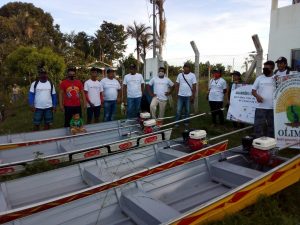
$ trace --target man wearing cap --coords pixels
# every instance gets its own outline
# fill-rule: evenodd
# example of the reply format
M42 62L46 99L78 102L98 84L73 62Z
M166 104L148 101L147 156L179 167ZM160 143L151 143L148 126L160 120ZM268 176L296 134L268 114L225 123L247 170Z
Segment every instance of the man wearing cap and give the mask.
M178 97L177 103L176 120L180 120L183 109L185 110L185 118L189 117L190 115L190 103L193 103L195 98L196 88L197 81L194 73L191 73L191 69L189 64L185 63L183 67L183 72L179 74L178 74L175 85L175 89ZM185 126L188 126L189 121L184 121ZM175 125L178 127L178 124Z
M222 112L224 97L227 91L227 84L225 80L220 76L222 76L222 72L220 69L216 69L212 71L213 78L209 81L208 99L211 111L213 125L214 127L217 123L217 117L219 117L219 122L222 126L224 123L224 119L223 110Z
M277 77L283 77L289 74L290 72L290 68L288 66L287 59L284 57L279 57L275 63L277 64L277 67L278 69L274 71L274 75Z
M149 81L149 85L147 85L147 89L149 93L149 94L152 98L151 104L150 105L150 109L152 118L156 119L156 111L158 104L159 106L159 118L163 118L164 117L165 109L167 104L168 96L170 95L174 88L174 84L169 78L165 77L165 68L160 66L158 76L154 77ZM153 86L153 93L150 87L151 86Z
M144 90L144 83L145 83L142 75L138 73L137 72L136 65L132 64L131 66L130 64L130 73L126 75L125 75L123 83L124 93L124 101L127 101L127 118L134 118L138 116L140 109L142 94Z
M102 96L103 90L103 88L101 84L98 80L98 73L99 69L92 67L90 71L91 76L89 80L85 81L84 86L84 90L85 96L87 103L87 124L90 124L94 117L94 122L97 123L99 122L101 103Z
M274 61L268 61L264 63L263 74L257 77L253 85L252 90L252 94L256 99L258 103L256 108L254 122L254 130L256 138L262 137L263 136L274 137L274 123L273 100L273 93L275 89L274 84L274 80L273 73L275 65Z
M61 110L64 112L64 127L69 127L70 125L70 121L73 115L78 113L82 118L81 101L82 99L83 107L86 107L86 100L82 82L79 80L75 79L76 73L76 68L68 68L67 73L67 79L63 80L60 85L60 96L59 101Z
M48 130L53 122L53 111L56 111L57 99L56 92L54 86L50 80L48 80L48 76L47 71L43 68L39 68L39 79L34 82L31 85L29 93L29 103L31 107L32 112L34 112L33 121L35 131L39 130L41 122L44 122L44 129Z
M120 103L120 93L121 87L119 82L115 77L115 72L113 69L109 68L107 71L107 77L102 79L100 82L103 88L104 100L104 121L111 121L115 118L114 117L116 110L117 102Z

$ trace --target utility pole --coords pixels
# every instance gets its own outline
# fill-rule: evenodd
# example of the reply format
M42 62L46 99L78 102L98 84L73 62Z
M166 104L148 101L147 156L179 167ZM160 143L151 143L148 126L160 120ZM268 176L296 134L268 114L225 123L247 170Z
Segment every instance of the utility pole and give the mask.
M153 6L153 58L156 58L156 0L152 0Z
M200 54L196 44L194 41L191 41L190 43L194 51L195 55L195 73L197 81L196 90L196 94L194 104L194 108L196 114L198 111L198 106L199 90L199 81L200 75L199 68L200 58Z

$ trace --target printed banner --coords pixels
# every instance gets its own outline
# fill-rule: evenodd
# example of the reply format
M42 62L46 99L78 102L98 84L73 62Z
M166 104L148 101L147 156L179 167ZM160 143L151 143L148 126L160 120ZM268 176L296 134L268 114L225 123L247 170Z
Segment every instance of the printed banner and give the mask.
M231 91L230 102L229 111L228 109L227 119L230 120L234 121L238 121L250 124L254 124L254 121L255 111L257 103L256 99L252 94L252 85L243 85Z
M274 116L275 136L277 140L277 147L283 147L295 143L299 143L292 148L300 148L300 143L299 145L300 139L300 76L298 77L286 80L280 83L274 94Z

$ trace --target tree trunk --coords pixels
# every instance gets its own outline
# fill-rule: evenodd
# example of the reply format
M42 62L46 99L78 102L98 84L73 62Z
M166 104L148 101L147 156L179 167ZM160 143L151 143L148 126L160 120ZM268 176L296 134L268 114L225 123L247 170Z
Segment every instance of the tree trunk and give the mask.
M137 42L137 70L139 73L139 69L140 65L139 66L140 62L140 58L139 45L138 40Z

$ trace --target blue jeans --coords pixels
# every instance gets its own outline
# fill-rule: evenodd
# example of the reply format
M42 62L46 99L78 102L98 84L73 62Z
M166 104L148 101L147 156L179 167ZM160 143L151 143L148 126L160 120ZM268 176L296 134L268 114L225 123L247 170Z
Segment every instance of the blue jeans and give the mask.
M45 124L47 124L51 125L53 122L53 116L52 107L50 108L42 109L36 108L34 113L33 120L34 125L38 126L39 125L44 121Z
M111 100L113 101L104 101L104 119L105 123L107 121L112 121L114 119L114 115L116 111L116 107L117 101L115 100Z
M138 116L140 110L141 98L142 97L137 97L139 98L127 98L127 116L128 120L130 118L134 118Z
M188 97L178 96L177 105L176 117L176 121L180 120L181 118L182 111L184 108L185 113L184 118L185 118L189 117L190 113L190 97ZM186 124L190 123L189 122L188 120L183 122Z

